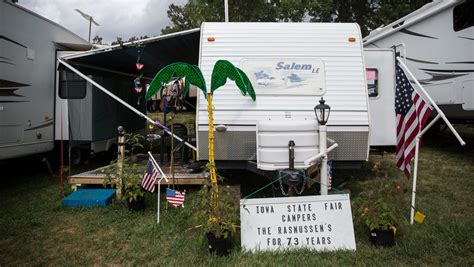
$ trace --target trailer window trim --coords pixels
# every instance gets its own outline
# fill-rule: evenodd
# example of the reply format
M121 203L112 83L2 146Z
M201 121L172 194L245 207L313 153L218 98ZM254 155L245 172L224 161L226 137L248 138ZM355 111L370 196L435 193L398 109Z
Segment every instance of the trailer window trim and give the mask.
M367 91L369 98L377 98L380 96L379 83L378 84L379 77L379 73L377 68L366 68L367 89ZM369 71L373 71L375 74L374 73L374 78L373 80L371 79L369 80L368 73ZM372 94L370 93L371 85L373 85L374 90L374 94ZM369 83L369 81L372 81L374 82L373 83Z
M466 29L470 27L474 26L474 18L472 15L472 10L474 10L474 0L468 0L465 2L460 4L453 8L453 30L456 32Z
M62 99L83 99L86 97L87 81L85 80L75 73L71 71L62 68L59 72L59 83L58 96Z

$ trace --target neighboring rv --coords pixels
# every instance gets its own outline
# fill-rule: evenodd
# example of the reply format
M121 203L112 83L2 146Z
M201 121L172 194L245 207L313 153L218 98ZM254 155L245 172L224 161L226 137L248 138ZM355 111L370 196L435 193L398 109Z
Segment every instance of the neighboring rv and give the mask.
M364 48L394 48L401 56L406 58L406 63L408 67L436 102L450 120L470 121L474 120L474 19L472 13L474 9L474 1L450 0L446 1L433 1L412 13L382 28L372 31L364 40ZM370 108L375 113L381 112L376 108Z
M118 112L117 106L100 94L89 95L85 100L63 100L59 97L68 88L59 86L64 77L68 76L70 81L69 86L73 86L72 80L75 80L76 89L82 87L78 92L93 91L91 85L69 73L63 72L59 73L56 69L56 58L61 51L84 50L91 50L91 45L83 39L59 25L20 6L7 1L0 1L1 30L0 37L0 160L18 157L45 152L52 151L58 140L63 139L78 146L83 146L94 152L100 151L110 147L111 143L106 141L116 136L117 118L120 115L123 123L131 122L129 129L137 128L138 119L129 115L123 116L124 108L120 107L122 113ZM133 78L129 78L127 86L121 80L123 88L131 89L123 92L131 92ZM132 93L123 93L125 99L136 103L137 99L129 99ZM94 113L95 120L93 121L90 113ZM105 80L103 73L97 74ZM140 128L145 127L143 122Z

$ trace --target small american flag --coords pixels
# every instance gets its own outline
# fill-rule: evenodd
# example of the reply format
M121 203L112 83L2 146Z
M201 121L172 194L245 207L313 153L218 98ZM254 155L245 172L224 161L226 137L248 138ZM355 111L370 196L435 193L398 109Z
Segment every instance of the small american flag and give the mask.
M156 179L158 175L158 171L154 166L151 159L149 159L145 170L144 176L142 180L141 185L144 189L148 191L153 192L155 191L155 187Z
M410 177L410 163L415 153L416 136L423 128L433 108L423 100L414 89L403 71L397 63L396 72L396 87L395 106L397 130L396 161L397 166L403 171L408 178Z
M182 193L176 190L174 190L167 188L166 191L166 198L169 203L176 207L180 206L184 207L185 193L185 192Z

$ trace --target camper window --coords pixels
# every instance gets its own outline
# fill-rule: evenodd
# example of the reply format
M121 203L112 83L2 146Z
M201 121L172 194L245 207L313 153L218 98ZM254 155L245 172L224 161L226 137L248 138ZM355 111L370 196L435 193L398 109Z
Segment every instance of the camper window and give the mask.
M368 96L371 97L376 97L379 95L378 80L378 70L374 68L367 68L366 71L366 75L368 90Z
M61 70L59 78L59 88L58 93L60 98L65 99L83 99L86 95L86 86L87 82L82 78L78 75L70 71L66 70Z
M469 27L474 26L474 17L472 13L474 9L474 2L473 0L469 0L465 2L461 4L460 4L453 9L453 28L455 32L460 31Z

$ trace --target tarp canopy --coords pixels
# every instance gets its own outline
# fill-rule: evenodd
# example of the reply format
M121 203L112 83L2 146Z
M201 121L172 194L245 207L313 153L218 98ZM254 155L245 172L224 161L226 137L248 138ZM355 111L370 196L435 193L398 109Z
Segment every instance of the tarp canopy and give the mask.
M86 69L91 69L116 72L135 76L138 72L135 66L135 64L140 56L140 63L145 65L143 66L144 77L153 78L156 73L166 65L177 62L182 62L198 65L200 29L194 29L176 33L149 38L134 42L130 42L105 48L93 50L82 53L64 57L70 64L79 65L84 72L87 73Z

